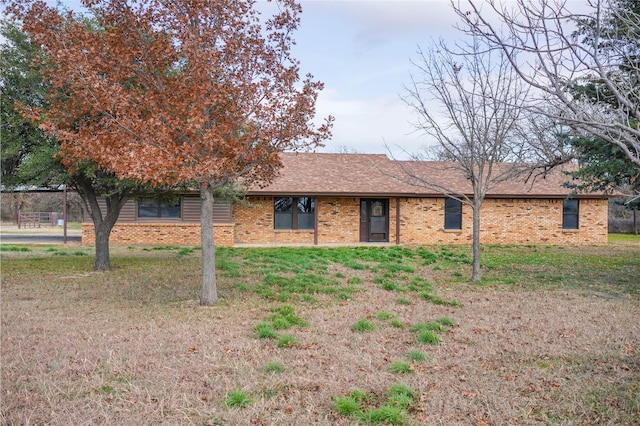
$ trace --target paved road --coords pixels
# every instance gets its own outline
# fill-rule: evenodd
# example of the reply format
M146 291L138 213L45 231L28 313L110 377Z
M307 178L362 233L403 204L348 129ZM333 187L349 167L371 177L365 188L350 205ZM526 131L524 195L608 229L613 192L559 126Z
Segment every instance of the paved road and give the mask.
M63 235L35 234L0 234L0 241L2 243L41 243L63 243L64 239ZM81 235L67 235L67 242L72 242L77 243L81 242Z

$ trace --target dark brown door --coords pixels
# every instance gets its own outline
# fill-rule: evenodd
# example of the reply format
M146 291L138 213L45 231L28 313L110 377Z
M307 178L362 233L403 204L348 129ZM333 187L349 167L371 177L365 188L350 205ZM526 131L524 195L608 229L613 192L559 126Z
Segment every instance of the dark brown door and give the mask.
M388 216L388 199L361 199L360 212L360 242L388 242L389 235Z

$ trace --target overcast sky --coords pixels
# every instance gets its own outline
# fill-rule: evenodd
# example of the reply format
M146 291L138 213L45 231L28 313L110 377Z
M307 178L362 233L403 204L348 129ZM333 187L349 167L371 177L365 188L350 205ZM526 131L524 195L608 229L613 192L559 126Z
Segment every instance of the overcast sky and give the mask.
M385 143L399 155L398 145L409 152L416 152L425 142L424 137L413 130L411 112L401 99L403 85L410 82L411 59L417 59L416 51L419 45L425 47L435 38L456 39L462 35L453 27L457 17L446 0L382 1L309 0L302 2L303 11L301 27L296 38L295 56L300 60L302 72L310 72L319 80L325 83L325 88L318 98L318 116L333 115L336 119L332 138L322 150L334 152L343 148L365 153L386 153Z
M410 83L411 60L417 60L418 45L425 48L435 39L442 38L452 43L464 37L454 26L458 19L447 0L302 0L303 13L300 29L294 36L297 43L293 55L300 61L302 74L310 73L326 85L317 102L318 117L335 116L333 137L320 151L333 152L343 150L370 153L386 153L385 143L400 158L403 150L413 153L429 142L412 127L413 114L400 98L404 93L403 84ZM62 4L74 9L80 4L79 0L61 0ZM275 7L260 0L260 8ZM569 0L569 2L584 3L584 0Z
M385 143L395 150L397 144L412 153L422 145L421 135L415 134L409 122L411 113L401 99L402 85L409 82L410 59L415 59L418 45L426 46L431 37L457 37L457 32L452 28L456 18L447 0L302 0L301 26L294 36L297 44L294 49L294 57L300 61L302 75L309 73L326 85L317 102L317 117L335 116L333 136L320 151L333 152L344 150L371 153L386 153ZM80 9L80 0L60 0L61 4L73 10ZM259 0L259 7L266 12L275 5ZM48 4L55 5L58 0L47 0Z

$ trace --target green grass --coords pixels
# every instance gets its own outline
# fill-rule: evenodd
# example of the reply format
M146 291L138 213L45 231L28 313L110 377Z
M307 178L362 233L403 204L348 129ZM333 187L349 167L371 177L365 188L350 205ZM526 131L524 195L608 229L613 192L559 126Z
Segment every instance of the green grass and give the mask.
M227 394L225 402L226 405L231 408L245 408L249 406L253 402L253 398L248 391L238 390L233 390Z
M370 321L366 319L361 319L357 321L352 325L351 330L355 332L367 332L372 331L375 329L375 325Z
M355 285L364 283L364 281L362 278L358 277L352 277L348 279L348 284Z
M429 301L435 305L444 305L458 307L462 306L463 305L459 302L455 300L446 300L438 296L425 292L421 293L422 298L423 298Z
M327 300L350 301L369 284L361 277L341 278L329 273L329 268L360 263L373 273L373 279L383 283L389 290L406 293L415 291L431 303L449 306L461 306L458 301L444 299L434 294L435 282L456 285L464 284L470 273L468 246L419 247L415 249L395 247L289 248L218 248L215 254L220 277L242 277L242 283L235 287L238 291L274 301L317 304ZM640 288L637 278L640 274L640 244L611 244L604 246L573 247L533 245L523 246L506 246L486 245L482 247L482 286L501 288L573 288L615 296L640 295ZM113 272L131 277L119 280L126 284L125 292L141 293L140 288L134 281L166 282L165 277L176 280L197 279L199 259L195 256L180 255L198 249L173 246L161 246L156 249L130 249L111 256ZM94 261L90 251L33 245L0 245L3 252L3 276L34 273L49 276L91 272ZM172 300L178 300L188 296L172 283L166 283L162 292L149 293L148 301L161 294ZM420 266L430 269L432 275L427 281L417 267L430 258L431 264ZM635 241L636 236L611 235L611 239ZM396 299L398 304L413 303L411 298L404 295ZM407 266L399 269L398 264Z
M264 370L265 373L270 374L281 373L285 371L285 370L281 363L276 361L274 361L266 364L263 370Z
M438 319L435 321L445 327L449 327L457 325L457 323L453 320L449 318L445 317L442 317Z
M376 317L381 320L388 320L394 318L395 316L394 314L382 311L376 314Z
M294 336L290 335L283 335L279 337L277 345L280 348L285 348L294 347L298 345L298 341Z
M571 288L617 296L626 295L640 296L640 289L637 278L640 268L640 256L636 244L601 245L601 247L557 246L484 246L482 253L482 262L484 270L483 285L489 285L528 288L533 290L543 288Z
M392 318L389 322L390 325L395 328L404 328L405 324L400 320L397 318Z
M261 339L272 338L276 338L277 334L273 326L267 323L262 322L257 324L254 328L257 337Z
M398 353L407 357L383 367L383 373L404 374L408 364L417 370L429 353L428 347L416 344L438 344L457 323L451 318L421 318L418 324L402 323L394 312L402 314L411 303L419 310L427 303L443 303L438 315L463 316L458 302L434 296L466 288L470 270L468 246L415 248L366 247L324 248L222 248L217 250L220 301L238 309L247 308L248 319L259 315L260 320L249 320L244 332L268 341L255 342L255 346L266 347L271 352L256 364L257 382L271 379L263 375L283 372L281 363L263 363L288 353L287 347L301 347L294 335L279 335L292 328L309 327L296 335L313 345L313 334L323 328L321 323L308 324L312 318L317 321L317 310L333 305L358 306L367 300L366 290L387 280L402 290L402 294L388 294L387 312L372 307L342 324L347 333L351 322L361 316L365 318L353 324L353 331L372 331L376 325L394 337L403 336L393 342L405 345ZM79 306L94 306L98 301L144 313L179 312L189 321L218 315L218 309L191 309L198 298L199 258L188 253L178 256L184 248L164 247L158 250L126 249L115 251L111 258L113 271L103 274L92 273L93 261L90 250L59 247L0 245L3 251L2 266L3 281L11 279L15 286L37 281L40 295L65 295L67 301ZM582 247L536 246L483 246L483 283L472 290L482 297L482 291L531 291L542 289L585 292L596 297L635 299L639 297L640 245L624 243ZM355 393L335 398L334 411L351 423L416 424L416 395L411 393L376 390L369 393ZM634 416L640 405L640 388L629 380L630 387L621 381L585 388L584 398L595 412L611 419L623 409L622 425ZM124 391L117 383L101 381L91 385L91 390L100 395L119 394ZM250 402L265 390L234 396L228 406L241 407L247 397ZM362 273L351 272L355 264L366 268ZM390 326L412 330L407 340L405 330L392 330ZM226 404L225 395L221 393L216 397ZM424 350L407 352L412 346ZM418 380L415 376L396 376ZM368 334L357 338L368 340ZM348 299L357 296L357 303Z
M372 424L395 425L401 425L406 423L408 419L408 414L404 409L394 406L384 405L376 408L371 408L361 413L357 417L363 421Z
M407 353L407 358L412 361L417 362L422 362L426 360L426 356L423 351L412 350Z
M407 385L400 383L395 383L390 386L387 393L391 396L396 395L406 395L414 398L417 396L417 392Z
M0 251L5 252L32 252L31 248L24 246L8 245L2 244L4 245L0 245Z
M420 330L416 332L416 336L419 343L430 345L436 345L440 343L441 339L438 334L432 331L426 330Z
M284 305L271 309L274 313L270 318L274 329L281 330L290 328L294 326L305 327L307 326L307 322L296 314L294 308L289 305Z
M617 243L621 242L628 243L636 243L640 244L640 235L628 234L608 234L608 242L613 243Z
M435 331L433 332L441 331L445 328L444 327L443 325L436 321L431 321L433 322L425 323L416 323L412 328L412 330L416 332L425 331Z
M393 383L383 395L368 394L358 389L352 391L347 395L334 398L334 410L338 415L357 419L362 422L369 424L400 425L407 424L410 418L409 412L415 407L417 393L412 389L406 385L399 383Z
M332 265L339 265L347 269L372 271L374 283L391 292L416 292L432 303L448 306L462 306L458 301L444 299L434 294L434 282L466 283L471 271L471 259L470 246L451 246L410 248L401 246L385 247L295 248L222 248L217 250L217 261L225 275L241 269L244 277L254 276L263 280L261 284L249 286L249 290L267 299L291 302L309 300L316 302L319 296L327 295L339 300L349 300L367 284L361 277L346 278L349 271L327 274ZM510 246L483 245L481 254L483 286L551 287L580 287L595 291L616 294L640 294L636 279L640 264L636 245L625 244L621 247L605 246L585 251L578 247L532 245ZM611 235L611 239L618 241L633 241L640 237ZM425 279L418 268L430 268L434 278ZM402 296L397 303L408 303L412 299Z
M278 335L277 330L287 330L294 326L303 327L307 327L307 322L296 314L294 308L289 305L282 305L271 309L273 313L269 318L269 322L259 322L254 328L256 336L261 339L278 339L277 346L281 348L297 346L298 342L292 335Z
M396 374L405 374L412 373L413 369L411 368L410 364L404 361L396 361L394 362L393 362L390 368L390 372Z
M339 415L344 416L350 416L357 413L361 411L361 402L357 399L351 396L340 396L335 398L334 409Z

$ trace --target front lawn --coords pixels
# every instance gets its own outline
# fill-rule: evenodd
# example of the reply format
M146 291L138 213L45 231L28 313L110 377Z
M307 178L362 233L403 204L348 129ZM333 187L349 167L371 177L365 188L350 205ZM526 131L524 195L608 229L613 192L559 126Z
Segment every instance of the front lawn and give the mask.
M483 284L469 286L470 250L469 246L309 248L223 248L216 250L220 305L213 307L199 307L199 249L175 247L114 247L111 273L92 272L92 250L81 246L2 246L1 424L247 424L635 424L640 412L640 244L616 243L583 247L535 246L484 246L483 250Z

